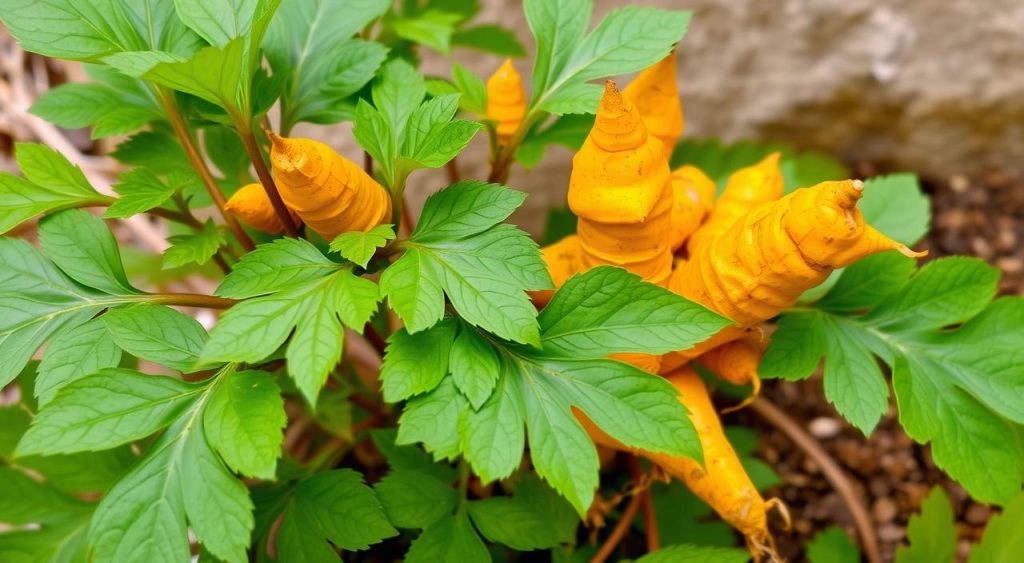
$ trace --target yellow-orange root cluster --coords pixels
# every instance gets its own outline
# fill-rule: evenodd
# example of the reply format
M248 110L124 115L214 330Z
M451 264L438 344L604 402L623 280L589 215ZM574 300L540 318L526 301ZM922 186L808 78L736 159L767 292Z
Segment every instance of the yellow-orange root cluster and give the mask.
M860 181L826 182L785 195L778 153L731 174L721 197L714 201L715 183L692 165L669 172L667 155L682 129L682 114L677 101L674 65L669 58L642 73L623 95L609 82L597 113L592 131L573 160L568 203L579 218L576 233L541 251L557 288L576 273L604 264L622 267L654 283L667 284L668 288L736 322L696 346L660 357L626 354L615 356L648 371L663 373L677 388L704 445L705 467L687 458L637 451L686 483L727 521L744 533L755 556L774 552L765 517L766 508L778 501L765 502L753 486L725 438L703 383L685 363L695 360L733 384L752 384L755 396L760 384L758 369L766 344L760 325L794 304L803 292L822 283L832 271L874 253L895 249L909 256L919 255L867 225L856 206L864 188ZM608 447L625 448L577 413L597 444ZM538 304L547 303L550 291L533 295Z
M649 135L635 106L617 90L614 83L609 80L591 132L574 158L568 196L569 206L579 218L577 228L579 240L581 268L587 269L600 265L616 265L629 270L654 283L663 284L668 280L672 266L672 251L669 238L672 222L672 187L669 168L662 153L660 142Z
M487 117L497 122L496 131L499 141L503 142L516 133L525 115L527 107L527 98L520 75L512 64L511 58L506 60L487 81Z
M231 196L225 205L225 210L234 215L250 226L260 231L272 234L282 234L286 229L277 214L263 186L258 183L251 183L242 187ZM296 223L300 220L293 211L288 210L292 218Z
M278 189L285 204L299 215L302 221L326 240L332 240L344 231L367 231L391 219L391 200L386 190L356 164L338 154L325 144L310 139L281 137L271 134L272 145L271 160Z
M623 94L634 103L651 135L661 142L665 160L669 161L676 144L684 129L684 119L677 82L677 62L674 50L669 56L639 73L635 79L623 90Z

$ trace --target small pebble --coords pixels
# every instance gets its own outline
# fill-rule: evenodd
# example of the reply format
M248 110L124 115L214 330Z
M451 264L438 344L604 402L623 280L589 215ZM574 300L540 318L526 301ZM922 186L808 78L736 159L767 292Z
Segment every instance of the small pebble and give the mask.
M964 517L967 522L976 525L983 524L988 521L991 511L987 506L975 503L969 506L965 513Z
M828 417L819 417L810 421L808 425L808 429L813 436L819 439L827 439L832 438L840 433L842 426L836 419Z
M890 497L881 497L876 500L872 507L872 515L876 522L881 523L891 522L896 516L898 511L898 506Z
M964 193L970 188L970 183L967 177L962 175L955 175L950 180L950 188L956 193Z

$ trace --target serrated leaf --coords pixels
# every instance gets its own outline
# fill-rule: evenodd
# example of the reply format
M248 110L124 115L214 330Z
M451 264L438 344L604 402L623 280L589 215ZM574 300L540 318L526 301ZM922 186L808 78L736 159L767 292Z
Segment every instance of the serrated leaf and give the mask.
M113 187L119 196L110 206L104 214L105 218L126 218L149 210L161 205L169 199L176 191L176 186L166 183L149 170L144 168L136 168L120 175L119 180Z
M460 107L467 110L475 113L481 116L485 116L487 112L487 93L484 81L477 75L457 63L453 63L452 68L452 78L456 89L461 95L459 99Z
M425 472L407 469L393 472L386 476L374 486L381 503L389 519L395 526L403 528L426 528L443 517L450 514L454 509L458 500L458 492L451 485Z
M450 378L444 378L437 387L430 392L419 395L409 400L402 412L396 444L404 445L420 442L433 456L435 460L452 459L458 454L461 447L460 428L464 425L463 418L470 409L467 401L459 394Z
M72 331L66 332L55 338L49 345L39 366L34 392L41 407L51 401L58 391L66 385L105 368L116 367L121 360L122 352L107 330L103 318L88 321Z
M526 200L526 194L497 184L474 181L464 181L452 185L428 197L413 235L419 241L445 240L473 235L484 231L500 223L509 217Z
M201 230L192 233L167 237L171 245L165 252L163 259L163 268L168 269L182 266L193 263L201 265L209 261L226 242L224 232L221 228L208 219Z
M109 155L126 165L146 168L159 175L174 173L194 173L191 165L183 149L176 139L164 132L152 131L143 131L132 136L120 144Z
M625 352L659 354L686 349L709 338L731 322L700 305L691 302L658 286L644 282L637 276L618 267L598 267L571 278L554 295L538 318L545 350L573 357L598 358L613 353Z
M418 13L411 17L393 19L389 23L395 34L404 39L431 47L443 54L449 54L451 39L455 30L455 26L463 17L459 14L455 14L444 11L429 9Z
M327 540L345 550L362 550L398 533L389 523L382 507L372 489L363 483L362 475L350 469L340 469L317 474L304 481L296 488L294 500L285 513L284 520L294 519L293 524L305 524L306 530L301 534L307 542L322 543ZM289 554L287 561L296 560Z
M396 236L392 225L384 224L376 226L368 231L351 231L343 233L333 240L330 246L331 250L338 253L343 257L364 268L365 268L377 249L383 247Z
M457 387L467 398L474 409L479 410L491 394L500 376L500 363L496 352L489 342L474 329L467 326L461 326L451 348L449 370Z
M302 285L309 281L324 277L337 271L341 266L325 257L312 243L302 239L284 238L259 246L253 251L242 257L215 292L217 296L239 299L243 299L267 294Z
M0 174L0 232L5 232L38 214L60 208L92 202L99 202L103 199L92 187L80 169L72 164L60 153L43 145L28 143L18 143L15 147L15 155L24 179L5 173Z
M119 295L139 293L127 281L116 240L103 221L82 210L73 209L64 211L44 218L40 223L39 234L43 249L61 270L80 283L106 293Z
M455 324L450 322L444 322L424 331L411 335L404 328L389 336L380 375L384 400L393 403L432 390L437 386L448 372L450 352L455 334Z
M507 477L520 465L525 445L524 425L526 421L521 398L516 392L518 388L511 385L509 375L500 378L489 398L478 410L467 412L461 430L461 447L464 457L484 483Z
M259 371L244 371L223 376L210 398L204 413L204 422L206 433L211 445L221 456L229 467L246 476L267 479L274 478L278 458L281 454L282 431L287 421L284 411L284 403L277 385L269 374Z
M412 543L405 559L406 563L460 563L469 561L487 563L492 560L485 545L473 527L466 512L458 512L451 516L440 519L427 529Z
M142 40L129 23L126 9L121 3L110 1L95 2L85 6L71 0L57 0L43 4L30 0L12 0L3 4L0 13L5 25L27 50L53 57L75 60L94 60L111 53L143 47Z
M505 545L519 551L554 548L561 544L573 543L578 521L572 508L552 491L546 489L537 478L520 481L513 497L497 496L470 502L468 506L472 520L482 535L491 541Z
M182 21L212 45L222 45L249 32L257 6L262 3L269 3L255 0L174 0L176 10Z
M1024 343L1014 321L1024 317L1024 301L1013 297L991 301L998 283L998 273L978 259L946 258L931 262L907 280L905 270L895 273L878 273L877 268L891 268L892 259L879 258L849 267L852 282L832 288L838 295L819 300L820 309L783 314L760 368L762 377L802 378L813 372L821 356L826 356L825 391L840 412L867 433L887 407L887 387L875 362L878 357L892 369L892 377L901 423L908 434L918 443L930 443L935 463L963 485L975 498L988 502L1007 502L1021 486L1022 454L1016 436L1024 419L1024 376L1021 352ZM852 292L854 282L875 283L879 286L870 291Z
M106 369L66 385L38 415L18 445L16 456L21 456L103 450L143 438L164 427L191 405L203 390L202 386L193 385L168 377L146 375L125 369Z
M919 513L911 516L907 526L907 538L910 544L897 547L895 558L896 563L904 563L942 561L952 561L956 559L958 533L952 507L948 498L940 487L935 487L921 505Z
M166 306L143 303L109 310L102 318L110 335L121 348L133 355L185 373L192 372L205 343L207 336L205 329L193 318Z

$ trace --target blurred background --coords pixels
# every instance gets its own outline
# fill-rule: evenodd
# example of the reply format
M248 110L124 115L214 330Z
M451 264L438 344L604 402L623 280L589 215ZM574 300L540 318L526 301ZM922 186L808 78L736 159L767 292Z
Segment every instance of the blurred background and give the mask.
M1024 72L1018 68L1024 57L1024 3L1017 0L953 0L906 2L873 0L641 0L641 4L695 10L689 31L679 47L679 81L686 122L685 139L777 141L830 154L847 163L858 177L902 171L918 173L933 202L933 231L925 245L934 255L971 254L987 259L1004 271L1003 292L1024 294ZM842 421L822 397L820 379L793 384L769 382L764 393L801 423L842 466L868 509L887 560L904 537L906 523L934 483L941 483L954 502L963 549L978 536L992 509L974 502L935 468L927 451L902 434L892 411L869 439ZM11 150L15 141L43 141L86 168L93 182L110 182L120 167L105 155L120 139L91 140L88 130L60 130L25 112L39 94L62 82L86 80L81 66L24 54L0 27L0 169L15 171ZM726 417L727 423L761 428L762 436L755 454L776 469L780 477L768 494L786 500L794 517L794 530L779 540L786 554L799 560L801 543L834 523L853 533L847 510L813 461L748 411ZM538 236L544 231L549 209L564 207L572 152L555 145L531 171L516 167L508 185L532 194L513 220ZM518 1L483 0L478 23L498 23L513 30L529 53L532 41ZM362 158L351 137L351 124L323 127L303 124L294 135L321 138L352 159ZM157 252L166 247L166 231L138 216L126 222L122 234ZM420 171L413 176L409 188L413 209L447 182L443 171ZM458 163L463 178L485 178L487 170L486 140L480 135ZM503 61L498 57L456 47L451 56L485 78ZM423 48L425 74L450 77L448 58ZM596 0L595 18L625 2ZM513 61L521 73L529 77L530 56ZM192 291L209 291L213 285L192 279Z

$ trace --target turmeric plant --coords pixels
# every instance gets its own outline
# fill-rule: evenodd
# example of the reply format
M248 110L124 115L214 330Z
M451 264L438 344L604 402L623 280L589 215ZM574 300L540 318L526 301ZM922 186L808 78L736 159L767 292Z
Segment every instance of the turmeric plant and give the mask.
M128 562L241 561L446 561L597 560L777 559L776 531L787 525L786 507L759 489L773 482L771 467L754 458L750 431L724 426L718 412L740 404L715 392L721 380L757 391L764 380L805 378L822 368L825 393L840 415L868 435L889 406L890 377L902 425L914 441L931 444L934 461L980 502L1009 503L1021 488L1024 374L1021 300L996 297L997 271L974 258L941 258L918 269L916 245L928 227L927 201L911 175L856 180L836 161L783 146L747 144L730 147L684 138L678 79L676 62L690 13L632 6L614 9L593 26L590 0L525 0L522 7L534 44L532 61L511 31L475 19L480 5L464 0L53 0L0 2L0 18L20 46L10 50L83 64L89 79L47 90L27 111L10 114L51 132L85 127L114 147L101 162L66 143L50 147L24 139L12 148L19 173L0 173L0 552L0 560ZM509 221L531 191L565 189L573 223L545 247ZM453 61L449 76L423 76L417 68L425 50L457 60L463 47L494 54L482 76ZM509 183L512 170L537 165L554 143L574 150L568 186L531 174ZM315 127L347 122L343 142ZM408 185L430 194L421 205L406 195ZM461 166L468 158L487 158L480 168ZM645 543L620 540L650 531Z

